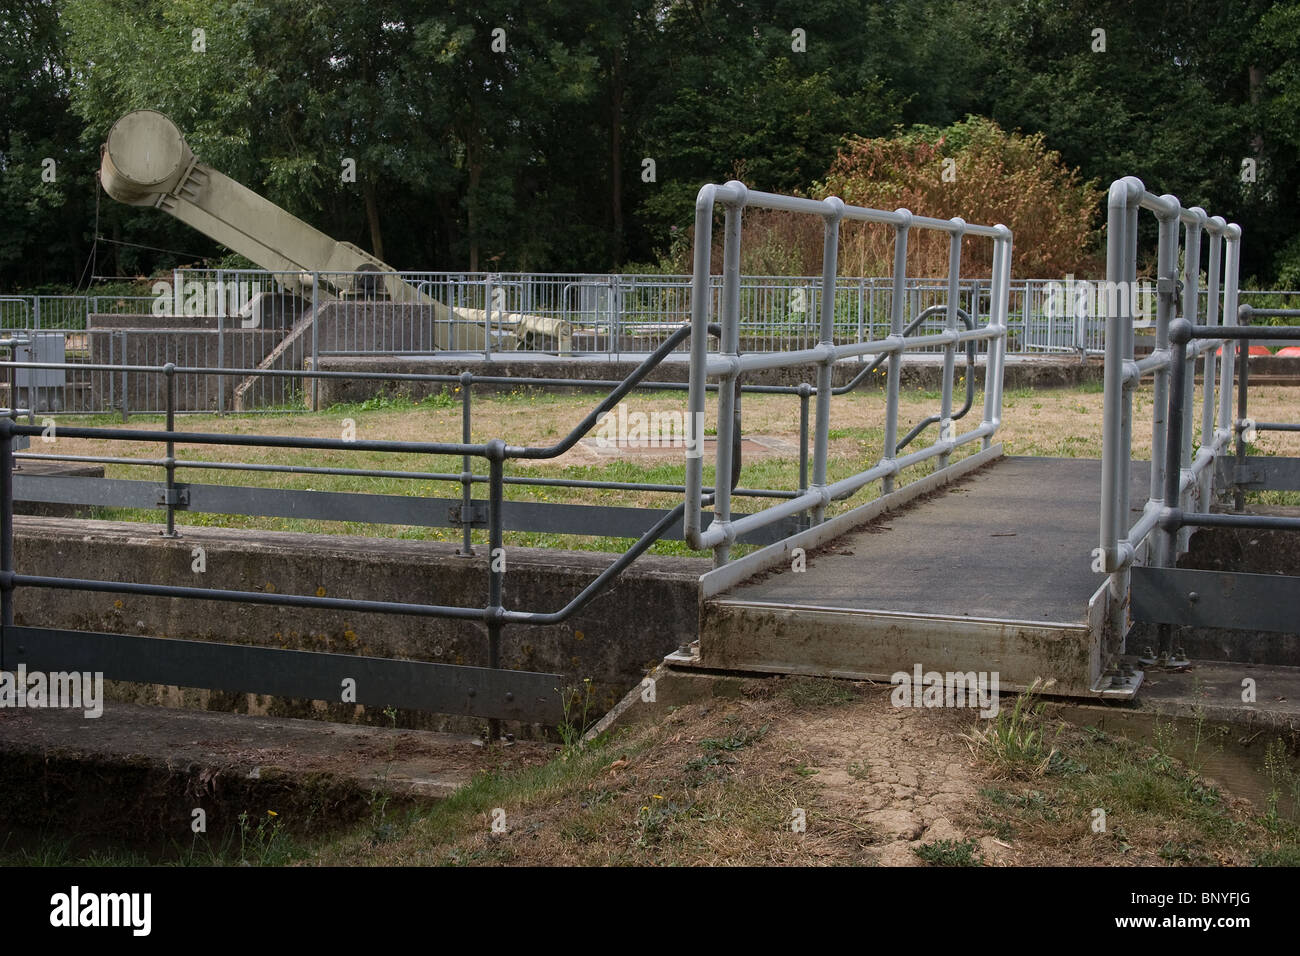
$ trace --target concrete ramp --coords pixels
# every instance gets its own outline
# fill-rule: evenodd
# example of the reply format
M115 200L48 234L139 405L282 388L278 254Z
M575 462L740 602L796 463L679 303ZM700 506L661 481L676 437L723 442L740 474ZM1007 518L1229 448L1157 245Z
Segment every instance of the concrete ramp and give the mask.
M844 535L807 555L806 571L789 565L746 580L703 601L697 664L708 668L887 680L896 671L997 671L1003 689L1029 687L1036 678L1056 680L1052 693L1087 696L1118 639L1105 633L1103 576L1091 571L1091 551L1097 544L1101 463L1089 459L1002 458L954 483ZM1134 463L1134 501L1145 501L1149 470Z

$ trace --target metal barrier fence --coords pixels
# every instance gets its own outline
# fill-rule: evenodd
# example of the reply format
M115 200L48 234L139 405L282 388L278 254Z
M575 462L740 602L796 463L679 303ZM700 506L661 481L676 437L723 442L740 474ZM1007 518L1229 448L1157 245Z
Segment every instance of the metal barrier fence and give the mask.
M172 414L160 432L118 428L62 427L62 438L151 442L165 446L164 458L144 459L17 453L20 441L44 434L43 426L19 424L15 408L0 420L0 668L100 670L107 678L206 687L220 673L224 689L333 700L343 676L356 680L355 703L400 706L489 718L489 737L497 736L500 718L556 723L561 717L560 675L499 670L500 635L505 624L559 624L583 608L651 545L680 526L684 504L639 525L634 545L557 611L524 611L503 607L504 533L522 512L504 502L507 461L554 459L571 448L646 377L693 329L682 326L560 441L545 447L512 445L500 439L471 442L470 376L403 376L460 380L464 389L464 441L457 443L327 439L290 436L177 432ZM168 514L165 534L175 535L174 512L178 509L272 513L428 524L429 500L424 498L185 485L176 482L176 469L201 467L413 478L460 483L465 491L446 520L465 527L465 552L472 554L471 527L486 528L489 551L485 604L481 608L189 587L20 573L14 558L14 501L20 500L139 505L141 491ZM20 588L45 588L453 619L483 625L488 636L488 669L252 647L14 625L14 591ZM461 473L425 474L398 471L186 461L175 458L176 444L455 456L465 463ZM27 482L15 467L27 458L153 465L165 470L166 483L41 476ZM180 369L169 365L140 371L161 374L172 397L178 375L224 375L224 369ZM681 491L684 486L532 479L535 483ZM599 527L586 527L586 533L618 534L618 509L588 507L586 513L599 515ZM782 496L784 492L741 491L738 467L730 473L730 492ZM470 490L476 480L488 483L488 501L473 501ZM487 462L487 476L472 474L473 459ZM550 510L572 517L576 506L551 506ZM264 372L270 378L322 373ZM14 370L35 365L11 361L3 364Z
M1237 339L1240 227L1196 207L1184 208L1173 195L1156 196L1133 176L1113 182L1109 193L1107 278L1111 289L1106 344L1100 544L1094 553L1094 570L1108 574L1108 629L1120 648L1129 629L1129 595L1140 565L1169 570L1186 548L1192 527L1219 522L1207 514L1215 494L1215 465L1222 460L1234 433L1231 400L1235 355L1225 348L1216 375L1217 351L1225 340ZM1152 352L1139 360L1135 356L1135 318L1130 291L1136 278L1138 219L1142 209L1152 212L1158 221L1157 301ZM1130 499L1134 391L1146 376L1154 377L1149 494L1134 522ZM1109 667L1095 690L1137 689L1143 674L1126 668ZM1181 653L1170 646L1171 629L1161 624L1158 653L1143 660L1147 664L1180 664ZM1195 370L1199 358L1203 366L1199 448L1194 441ZM1202 234L1207 235L1207 287L1201 295ZM1244 390L1248 366L1244 351L1240 374ZM1178 273L1180 249L1183 261L1181 279Z
M405 272L400 278L419 292L454 309L488 313L479 319L489 330L488 352L517 327L519 315L545 316L573 323L578 333L572 349L587 356L647 353L690 316L691 277L686 275ZM85 332L89 315L168 315L226 319L227 328L290 329L311 306L291 290L302 290L302 276L254 270L183 269L149 296L87 294L80 296L0 295L0 330ZM324 320L331 330L317 348L320 354L365 354L432 351L448 320L430 305L409 303L393 308L369 273L316 274L312 284L353 290L335 299ZM1104 352L1105 314L1096 304L1096 281L1064 279L1015 279L1008 288L1008 354L1100 355ZM817 341L820 319L820 277L745 276L740 287L742 341L747 351L780 351ZM835 336L837 342L876 340L888 334L894 287L889 277L840 277L835 290ZM905 287L911 315L947 299L947 284L940 280L909 277ZM1258 308L1300 308L1300 291L1257 290L1240 293L1243 302ZM988 281L965 279L960 282L961 307L978 320L989 309ZM712 277L710 288L716 313L722 277ZM1153 304L1154 285L1142 294Z
M1157 627L1157 649L1144 649L1142 663L1178 667L1189 665L1185 651L1173 642L1178 628L1187 626L1294 635L1300 628L1295 609L1300 606L1300 576L1179 568L1175 559L1193 528L1300 532L1300 516L1243 513L1247 491L1300 491L1300 457L1248 456L1247 447L1261 431L1300 432L1300 422L1257 422L1248 416L1249 346L1251 341L1300 342L1300 327L1250 328L1252 319L1298 319L1300 310L1253 309L1248 304L1240 307L1240 324L1218 327L1196 324L1180 316L1169 324L1171 355L1165 462L1181 461L1183 468L1166 467L1156 540L1163 544L1151 565L1132 567L1132 618ZM1187 494L1196 487L1196 472L1188 466L1185 403L1191 393L1196 351L1202 351L1209 363L1214 353L1206 349L1226 339L1225 356L1232 356L1231 343L1236 342L1239 362L1237 417L1229 422L1236 437L1235 456L1219 455L1214 473L1203 473L1204 487L1232 495L1235 514L1210 510L1210 497ZM1230 405L1230 371L1224 377L1219 423ZM1216 448L1224 445L1216 433Z
M692 548L714 550L715 566L727 563L731 546L741 534L811 509L813 524L822 524L828 503L850 496L878 479L888 494L903 469L935 458L937 472L947 468L952 451L965 444L980 440L987 451L999 425L1012 235L1008 227L971 225L958 218L942 220L847 205L835 197L819 201L752 191L739 181L703 186L696 201L695 262L687 428L691 430L686 464L685 537ZM740 432L740 407L735 386L745 371L816 366L816 411L811 482L798 496L748 516L732 518L728 487L720 480L715 494L713 522L705 529L702 524L702 447L705 389L710 379L719 379L716 475L730 474L734 462L733 440ZM820 320L816 343L776 353L742 353L740 252L743 210L751 207L781 210L820 217L824 222L823 273L820 282ZM835 342L839 227L845 219L887 225L895 231L895 256L889 334L876 341ZM827 467L832 368L840 360L875 355L874 367L888 361L884 447L876 465L829 484ZM930 347L943 349L943 374L938 439L927 448L899 457L898 418L900 376L904 351ZM946 301L942 310L943 330L932 334L905 323L907 243L911 229L939 230L951 236ZM952 402L958 346L987 342L985 404L982 424L958 435ZM961 243L968 236L994 240L987 322L980 326L968 315L969 327L961 330ZM704 348L703 333L712 318L711 265L713 215L718 204L724 207L724 253L719 315L721 327L720 349L712 354Z
M111 678L204 687L215 671L226 674L224 688L330 700L343 673L364 673L355 702L412 707L487 717L494 735L499 719L556 720L558 675L498 671L500 634L507 624L559 624L578 612L659 539L675 537L724 557L735 541L774 545L823 519L828 502L850 496L875 476L889 483L907 467L936 457L941 470L956 447L982 438L986 448L998 422L1011 236L1005 227L984 227L772 196L731 184L708 191L730 201L720 326L709 322L709 295L696 295L690 324L679 325L622 381L594 383L585 380L289 369L83 363L85 372L153 378L168 416L163 430L58 425L59 439L157 443L164 454L145 458L24 450L24 443L46 432L46 423L19 423L20 406L0 416L0 667L97 670ZM157 509L165 521L163 535L177 536L176 513L186 511L456 527L462 531L462 552L473 555L475 528L487 535L486 603L472 607L212 589L22 573L14 563L14 501ZM22 588L43 588L446 618L480 624L487 630L488 669L361 658L14 625L14 592ZM243 377L285 383L338 377L457 384L462 406L461 442L416 442L177 431L174 418L187 381ZM776 354L737 355L739 207L745 203L792 206L828 218L827 272L819 290L821 317L815 345ZM685 390L690 408L684 431L685 479L681 485L506 475L507 462L551 460L571 449L636 389ZM558 611L526 611L503 607L504 535L507 531L542 531L635 538L635 543ZM877 341L834 345L835 249L832 230L843 217L885 222L896 229L900 261L888 335ZM547 447L473 441L473 385L604 385L611 392L562 439ZM836 484L826 483L829 399L857 387L884 363L889 362L888 453L877 466ZM742 488L740 396L745 393L778 394L798 399L800 424L799 489ZM425 480L460 486L459 498L431 499L425 497L189 483L178 480L178 472L203 469ZM431 472L178 458L177 445L442 456L459 460L460 471ZM950 231L954 248L947 302L907 315L903 289L907 234L912 227ZM939 410L899 440L897 432L899 374L905 349L942 348L945 385ZM685 500L669 511L504 500L508 484L681 493ZM982 322L959 304L960 245L963 234L995 239L991 300ZM161 482L22 473L22 461L144 465L161 470ZM703 485L703 396L710 390L719 393L719 455L714 488ZM648 374L692 338L718 337L720 353L692 346L690 382L648 382ZM744 368L817 365L817 383L788 386L742 385L737 378ZM953 424L972 408L976 347L987 342L989 381L982 424L958 436ZM0 363L15 378L63 369L67 364L15 358ZM953 389L958 349L965 351L967 386L965 408L953 410ZM846 385L830 387L833 363L870 356ZM931 424L941 425L939 441L909 456L896 454ZM731 512L733 497L781 501L751 517ZM701 514L710 507L717 519L701 534ZM0 345L27 349L33 342L13 337ZM941 316L943 332L927 333L926 324ZM487 484L487 500L473 498L474 487ZM486 461L486 474L474 472L474 460ZM816 397L815 429L810 426L810 404Z

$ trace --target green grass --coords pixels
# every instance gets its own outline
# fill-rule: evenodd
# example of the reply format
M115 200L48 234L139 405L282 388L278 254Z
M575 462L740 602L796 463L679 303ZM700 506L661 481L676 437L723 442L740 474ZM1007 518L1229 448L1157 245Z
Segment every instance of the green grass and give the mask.
M747 747L763 739L768 732L770 726L764 725L758 728L750 730L742 728L735 733L725 738L705 738L700 741L700 746L706 753L713 752L733 752Z
M1037 680L1030 690L1017 696L1011 708L1001 707L996 716L978 725L968 736L976 753L992 765L997 772L1039 775L1051 769L1055 751L1047 740L1042 703L1035 698L1041 688Z
M452 499L460 497L456 481L181 468L176 474L179 482ZM459 475L463 464L458 456L427 456L344 449L303 451L197 446L183 449L181 455L192 461L302 464L312 466ZM221 527L459 542L463 534L458 528L379 524L177 511L178 526ZM390 436L390 416L422 411L458 418L459 400L445 390L418 401L401 394L385 394L357 403L335 405L316 413L298 413L290 419L300 432L332 430L347 417L355 422L357 438ZM510 461L505 468L507 476L672 485L685 480L681 461L618 459L591 464L559 465L543 462ZM504 490L505 500L669 509L680 501L679 492L632 492L618 489L562 488L508 483ZM522 406L556 419L541 440L555 440L593 404L592 396L541 394L520 390L475 398L477 409L488 403L510 407ZM620 552L626 550L631 538L514 531L505 536L507 546ZM744 463L741 485L753 488L793 489L799 486L798 456L760 458ZM186 415L177 422L179 430L247 433L260 430L261 417L245 422L214 415ZM96 508L91 515L96 519L161 524L165 517L160 509ZM158 482L163 472L156 465L107 465L107 477ZM827 462L828 481L850 476L864 467L860 456L832 455ZM847 427L834 431L835 438L856 438L863 449L880 444L884 431L877 427ZM649 552L657 555L705 556L679 541L660 541ZM113 414L61 418L60 423L93 426L116 426L122 424ZM831 516L879 493L880 482L871 483L850 501L833 503L827 511ZM770 499L735 496L732 504L737 512L753 511L772 503ZM131 418L131 426L162 427L163 416L142 415ZM714 465L706 459L702 474L706 485L714 484ZM933 468L929 462L909 470L909 477L922 477ZM475 482L474 495L481 500L487 496L486 482ZM743 556L756 546L743 544L733 547L732 556ZM474 531L475 546L486 546L486 531ZM487 472L481 460L474 471ZM151 447L144 454L160 454Z
M963 841L945 840L933 841L913 848L913 852L924 861L932 865L969 867L984 865L983 859L977 852L977 842L971 838Z
M1148 743L1138 743L1091 728L1073 728L1045 717L1042 707L1028 700L1024 706L1003 709L1001 723L971 733L974 749L1004 782L979 791L986 808L980 822L1002 840L1032 832L1046 844L1092 838L1094 852L1123 857L1142 845L1167 864L1216 865L1226 856L1261 865L1293 865L1300 856L1300 803L1294 803L1289 813L1282 812L1282 796L1300 797L1300 776L1281 741L1269 745L1263 762L1273 790L1261 812L1242 813L1230 799L1203 778L1198 770L1203 748L1213 736L1196 717L1189 726L1157 720Z
M246 812L239 815L238 826L219 834L194 834L188 842L174 841L145 850L119 844L87 847L63 833L42 832L33 838L11 844L12 833L0 842L0 866L83 867L188 866L283 866L302 859L307 853L307 843L289 833L276 813L252 814Z

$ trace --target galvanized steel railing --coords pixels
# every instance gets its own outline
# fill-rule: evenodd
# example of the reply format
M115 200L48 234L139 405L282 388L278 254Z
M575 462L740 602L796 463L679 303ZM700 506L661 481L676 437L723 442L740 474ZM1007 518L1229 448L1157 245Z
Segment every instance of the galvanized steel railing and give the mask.
M1202 401L1200 449L1192 456L1194 376L1190 367L1182 378L1184 390L1180 457L1170 462L1165 455L1171 369L1170 323L1179 316L1204 327L1237 324L1240 227L1196 207L1185 209L1174 196L1152 194L1133 176L1114 182L1108 200L1107 282L1112 295L1107 323L1101 505L1100 569L1115 576L1112 592L1118 597L1127 588L1122 576L1158 522L1164 502L1166 468L1182 468L1180 498L1207 502L1211 491L1212 465L1232 436L1231 389L1234 373L1233 353L1226 350L1216 379L1216 351L1223 339L1202 339L1188 349L1187 364L1204 355L1206 383ZM1152 352L1137 358L1135 324L1129 292L1137 280L1138 217L1142 208L1153 212L1158 220L1157 301ZM1133 418L1132 393L1147 375L1154 379L1150 494L1139 519L1130 525L1130 486ZM1200 312L1201 233L1209 235L1206 310ZM1180 223L1183 228L1184 261L1181 281L1178 272ZM1158 538L1154 541L1155 558L1162 563L1168 559Z
M1185 547L1191 531L1189 524L1177 525L1175 535L1152 534L1168 523L1170 514L1208 510L1214 490L1214 466L1235 434L1231 403L1234 372L1234 350L1224 348L1220 365L1216 352L1237 322L1240 227L1197 207L1184 208L1174 196L1152 194L1137 178L1129 177L1113 182L1108 198L1107 279L1108 284L1100 534L1092 568L1109 575L1109 629L1121 642L1128 629L1127 610L1132 568L1137 564L1171 566ZM1139 213L1145 208L1158 220L1157 299L1150 353L1138 358L1131 290L1136 282ZM1136 521L1131 516L1133 392L1148 375L1154 380L1149 494ZM1204 363L1200 445L1194 450L1194 370L1199 358ZM1202 235L1208 235L1206 295L1201 299ZM1171 347L1170 329L1197 329ZM1181 279L1178 272L1180 249L1183 256Z
M724 564L738 535L811 509L814 523L822 522L829 502L847 497L878 479L887 493L905 468L934 458L943 470L956 447L978 440L987 448L1000 423L1002 370L1004 358L1012 233L1006 226L970 225L959 218L941 220L913 215L904 209L891 212L847 205L834 196L822 201L752 191L738 181L702 187L696 202L695 257L687 428L685 539L694 548L714 550L715 564ZM745 371L817 366L816 403L811 484L796 497L733 521L728 489L719 481L712 524L703 529L700 501L703 471L702 444L705 392L709 379L719 379L716 475L730 474L739 410L734 385ZM748 206L817 216L824 220L823 272L820 282L820 320L816 345L773 353L741 353L740 316L742 213ZM848 219L890 226L896 234L890 333L882 340L835 343L835 307L840 223ZM869 356L888 357L884 449L876 465L833 483L827 483L827 468L832 369L839 360ZM943 332L906 337L905 307L907 243L911 229L939 230L951 236ZM930 347L944 350L939 437L928 448L898 456L899 387L904 352ZM960 330L961 242L966 235L993 240L994 250L989 282L991 302L986 326ZM952 403L956 354L960 344L988 342L984 416L980 425L956 435ZM724 252L719 317L722 333L718 353L707 352L701 338L712 319L711 268L713 218L716 204L724 207Z
M487 630L489 670L499 670L500 635L506 624L550 625L563 622L582 609L680 520L685 504L660 514L632 545L557 611L524 611L504 607L505 463L509 460L549 460L569 450L645 378L693 329L683 325L560 440L548 446L516 446L499 439L473 443L467 429L462 442L422 442L334 439L291 436L179 432L170 414L164 430L150 431L119 428L65 426L59 431L64 438L153 442L165 446L165 458L144 462L165 468L167 478L163 498L167 511L167 535L175 535L172 513L181 502L175 479L175 444L463 456L465 474L438 476L463 483L467 502L472 478L468 462L475 458L487 461L489 494L483 522L488 534L487 599L482 607L285 594L27 574L17 568L14 547L14 511L18 441L42 434L43 426L19 424L16 409L0 419L0 656L27 654L26 645L86 638L101 646L118 648L110 678L203 686L200 663L193 661L164 677L141 656L136 639L122 635L94 635L57 629L15 630L14 593L18 588L44 588L345 611L365 611L482 623ZM489 736L496 737L499 717L533 719L542 714L554 717L558 688L545 686L555 675L518 674L519 686L495 680L493 700L457 701L456 708L490 718ZM241 663L246 679L257 685L238 689L265 690L264 683L284 657L268 650L256 664ZM365 702L382 704L399 687L410 697L411 667L430 667L402 662L395 677ZM243 660L249 649L226 645L209 645L205 653ZM160 369L172 392L177 370L170 366ZM719 482L732 492L739 477L739 468L727 472L731 482ZM530 702L519 693L520 686L544 697ZM351 469L314 469L336 474L360 474ZM274 686L321 686L281 681ZM712 496L702 490L702 504L709 504ZM317 654L297 661L322 659ZM10 649L12 633L20 636Z

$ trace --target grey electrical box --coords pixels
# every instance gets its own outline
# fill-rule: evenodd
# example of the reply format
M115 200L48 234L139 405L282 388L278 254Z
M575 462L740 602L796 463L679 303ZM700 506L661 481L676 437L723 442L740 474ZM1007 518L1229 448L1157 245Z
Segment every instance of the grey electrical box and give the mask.
M36 412L63 410L67 380L66 367L44 369L21 368L15 369L16 406ZM14 347L15 361L49 363L65 366L66 356L66 341L63 333L50 333L32 332L27 335L30 344Z

